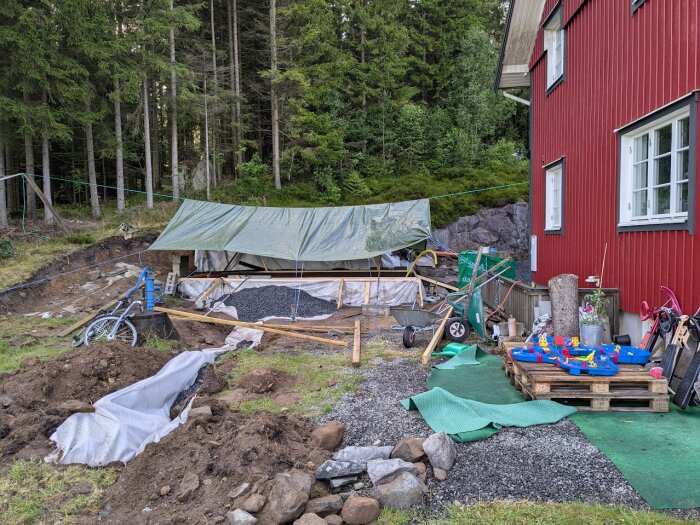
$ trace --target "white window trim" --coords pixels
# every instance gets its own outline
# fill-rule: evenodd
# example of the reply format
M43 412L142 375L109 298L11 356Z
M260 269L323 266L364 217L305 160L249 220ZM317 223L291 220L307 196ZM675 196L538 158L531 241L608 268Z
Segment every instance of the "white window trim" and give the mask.
M563 216L563 207L564 201L563 197L564 189L564 180L563 182L564 173L563 162L560 161L555 164L545 168L545 232L558 233L562 232ZM554 212L558 209L558 213Z
M550 15L550 19L544 27L544 46L547 54L546 61L546 84L547 90L551 88L564 76L566 53L566 33L562 23L563 13L561 5ZM559 47L556 43L560 43Z
M678 169L677 160L679 151L686 148L678 148L678 120L690 117L690 107L684 107L670 114L664 116L630 133L621 136L620 147L620 186L619 203L620 215L618 226L623 227L656 224L680 224L688 221L688 211L682 212L673 211L667 214L657 214L649 213L653 208L653 191L655 176L654 170L655 144L655 131L669 124L674 125L672 129L670 199L672 209L676 207L677 199ZM648 153L647 160L648 165L647 176L647 206L648 214L644 217L632 215L634 179L634 140L649 133Z

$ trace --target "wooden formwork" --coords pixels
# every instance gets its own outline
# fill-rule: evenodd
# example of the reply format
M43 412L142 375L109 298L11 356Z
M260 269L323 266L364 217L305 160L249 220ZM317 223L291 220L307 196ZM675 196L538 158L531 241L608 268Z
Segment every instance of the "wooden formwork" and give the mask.
M650 375L648 370L637 365L621 365L618 373L612 376L571 375L566 371L548 363L529 363L512 361L508 349L518 345L514 343L505 343L503 367L513 386L522 392L524 400L548 399L576 406L581 411L638 411L667 412L669 404L667 378L655 379Z

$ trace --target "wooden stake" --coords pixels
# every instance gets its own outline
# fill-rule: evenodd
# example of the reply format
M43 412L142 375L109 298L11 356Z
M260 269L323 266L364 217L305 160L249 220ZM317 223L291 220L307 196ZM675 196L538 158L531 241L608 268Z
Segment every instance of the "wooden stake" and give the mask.
M342 300L344 284L344 279L341 278L339 282L339 287L337 303L337 309L340 309L342 306Z
M70 233L60 217L56 212L52 205L48 201L44 195L42 191L31 177L23 176L23 177L27 182L34 190L36 194L40 199L44 205L47 210L52 214L58 224L65 234L69 235Z
M365 284L364 299L364 303L362 304L369 304L371 287L371 281L367 281Z
M449 307L444 318L436 330L428 346L424 352L422 356L422 364L429 364L431 357L432 353L441 339L444 332L445 326L448 320L452 314L453 308Z
M361 322L358 318L355 322L354 333L353 349L352 358L352 365L355 367L359 367L361 362Z
M224 279L220 277L214 280L197 299L195 302L195 306L198 303L202 303L201 308L204 308L204 302L219 286L224 284Z
M185 319L215 324L221 324L231 326L252 328L266 332L307 340L340 346L347 346L347 342L307 335L297 333L293 331L274 329L262 324L251 323L234 320L227 320L209 317L204 316L162 307L155 307L154 310Z

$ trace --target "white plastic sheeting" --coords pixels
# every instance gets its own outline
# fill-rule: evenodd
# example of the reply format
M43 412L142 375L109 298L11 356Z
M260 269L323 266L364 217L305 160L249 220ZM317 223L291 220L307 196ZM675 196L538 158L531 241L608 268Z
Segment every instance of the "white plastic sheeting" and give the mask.
M246 254L239 254L235 252L225 251L196 250L194 263L198 272L223 271L238 271L251 270L251 266L271 271L282 270L317 271L321 270L326 271L343 269L348 270L369 270L376 271L377 258L336 261L311 261L297 262L290 260ZM381 256L381 265L383 269L408 268L411 263L387 252Z
M412 304L416 301L422 282L419 278L381 278L378 283L376 277L370 281L347 279L343 280L343 290L342 299L343 305L356 307L364 304L366 283L370 286L370 303L378 302L383 305L394 306ZM260 279L226 278L221 286L210 295L210 299L214 300L227 293L247 288L257 288L269 286L282 286L303 291L314 297L330 301L337 301L340 283L338 279L329 280L321 278L316 279L306 278L302 279L288 278ZM184 297L195 299L212 283L214 279L192 278L185 278L180 280L178 286Z
M57 449L44 459L48 462L56 462L64 464L80 463L96 467L118 461L126 463L140 453L147 444L156 442L186 421L191 402L176 419L170 420L170 408L180 392L192 386L201 367L213 362L218 355L231 349L225 348L185 352L172 358L157 374L104 397L94 404L95 412L74 414L58 427L50 439L56 443Z

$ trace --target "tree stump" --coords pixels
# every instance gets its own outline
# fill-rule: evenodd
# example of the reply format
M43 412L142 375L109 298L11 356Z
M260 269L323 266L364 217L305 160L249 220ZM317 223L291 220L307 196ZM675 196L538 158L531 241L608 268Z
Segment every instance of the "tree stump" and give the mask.
M134 325L137 331L139 344L143 344L143 342L151 338L178 340L180 339L179 335L169 317L166 313L149 311L145 311L134 314L129 319Z
M553 277L548 283L552 314L554 336L559 336L570 337L579 336L578 286L578 276L571 274L564 274Z

